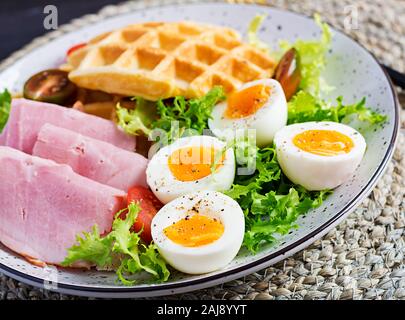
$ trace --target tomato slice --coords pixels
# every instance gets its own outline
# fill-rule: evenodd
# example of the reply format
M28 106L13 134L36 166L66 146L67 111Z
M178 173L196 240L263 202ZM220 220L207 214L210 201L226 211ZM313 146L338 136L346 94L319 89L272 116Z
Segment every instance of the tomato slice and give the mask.
M75 98L77 91L76 85L69 80L67 72L57 69L49 69L40 72L32 76L25 82L23 90L23 96L28 99L45 102L63 105L68 105Z
M88 44L86 43L79 43L79 44L72 46L69 50L68 48L67 55L68 56L74 52L75 51L81 48L86 46Z
M132 202L138 202L141 208L141 210L138 215L137 219L133 226L133 230L138 233L143 227L143 230L140 236L142 240L149 244L152 240L151 231L151 226L152 220L158 211L163 205L148 188L143 187L139 186L136 186L129 189L127 198L128 204Z
M287 101L298 91L302 76L301 74L300 61L298 53L295 48L292 48L283 55L278 64L275 70L274 77L277 81L279 81L285 93Z

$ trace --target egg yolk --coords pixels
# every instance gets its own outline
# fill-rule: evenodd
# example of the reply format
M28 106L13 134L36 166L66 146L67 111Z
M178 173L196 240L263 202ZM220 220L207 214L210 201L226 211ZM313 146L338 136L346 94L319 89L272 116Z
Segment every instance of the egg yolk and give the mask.
M228 96L227 103L227 107L225 111L225 116L228 118L234 119L246 117L255 114L267 101L270 95L271 91L270 87L265 85L260 84L246 88L242 90L233 92Z
M349 153L354 146L352 139L346 135L334 130L307 130L296 135L293 139L294 145L304 151L314 154L322 156L335 156L341 154Z
M219 239L224 232L224 226L218 219L212 218L200 214L196 214L180 220L174 224L165 228L164 233L169 239L178 244L187 247L196 247L212 243Z
M187 147L176 150L170 156L168 160L168 165L171 172L177 180L184 181L195 181L203 178L211 174L215 166L216 171L223 163L224 155L221 151L211 147L196 147Z

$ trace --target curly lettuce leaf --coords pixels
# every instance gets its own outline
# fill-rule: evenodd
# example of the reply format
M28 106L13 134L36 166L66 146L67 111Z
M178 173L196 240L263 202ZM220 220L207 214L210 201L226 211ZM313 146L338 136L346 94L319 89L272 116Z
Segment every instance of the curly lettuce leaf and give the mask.
M322 77L321 74L325 67L326 63L326 55L330 47L332 38L332 33L328 25L322 21L319 14L315 14L314 17L315 21L320 28L322 32L320 39L316 40L305 40L299 39L294 44L286 40L281 40L279 43L281 50L278 54L272 54L272 56L282 56L283 53L293 47L296 49L300 60L301 76L300 89L317 96L322 92L330 91L332 87L328 86ZM257 34L261 24L266 17L266 15L256 15L251 21L248 28L248 42L255 47L264 51L270 55L271 51L270 46L261 40L259 38Z
M366 106L366 99L364 96L359 102L352 104L345 105L343 102L343 97L339 96L337 99L338 104L334 107L337 111L339 122L349 122L351 116L355 116L358 120L362 122L366 122L370 124L380 124L386 122L387 116L374 111Z
M132 99L136 101L134 109L130 109L124 108L118 103L116 107L116 113L118 121L118 125L127 133L131 135L136 135L143 134L147 136L152 132L150 127L156 117L156 109L153 103L147 101L139 97L137 97Z
M157 252L157 248L156 244L152 244L148 246L144 246L144 251L141 253L140 260L142 264L145 268L148 268L155 271L156 273L156 277L162 281L167 281L170 275L170 273L166 265L166 263L164 259L158 254L156 254Z
M302 187L291 183L282 172L277 160L275 149L272 147L258 149L256 160L256 170L254 174L249 176L236 176L234 183L231 189L224 192L238 202L245 213L245 233L243 245L252 252L257 252L263 243L273 243L276 239L275 234L285 235L290 229L298 227L295 223L300 214L304 214L309 210L317 207L321 205L323 200L329 194L328 190L316 192L309 192Z
M112 224L112 230L108 235L101 237L97 226L93 227L92 232L86 233L81 236L77 236L77 243L68 249L68 254L66 258L62 263L62 266L69 266L78 261L86 261L92 263L101 268L111 265L113 257L120 256L120 263L117 269L117 275L119 280L126 285L133 285L137 281L129 277L141 271L145 271L153 276L157 281L167 281L170 275L170 273L164 261L159 254L155 245L151 244L147 246L141 243L139 233L135 233L131 229L135 221L140 210L139 204L131 203L127 208L117 213Z
M124 259L118 269L119 280L127 279L122 283L131 284L135 283L135 280L130 280L125 277L125 274L134 274L143 270L153 275L155 279L166 281L170 274L163 259L157 254L157 249L155 245L146 246L140 243L140 238L139 233L132 232L131 229L141 208L133 203L132 202L128 207L128 212L125 219L117 218L113 221L112 231L114 234L115 242L113 248L113 252L120 253L128 256L131 258Z
M261 15L257 15L249 22L247 37L248 35L248 43L253 46L269 54L270 54L271 49L269 45L263 41L258 37L258 32L261 25L265 19L267 15L263 14Z
M142 271L143 267L140 262L139 253L139 246L140 238L139 234L131 231L133 225L140 210L140 207L131 203L128 207L128 211L124 219L120 218L123 213L119 212L113 222L111 235L113 236L114 240L112 251L116 253L120 253L129 256L129 258L123 260L119 268L120 275L120 279L123 277L122 270L132 274ZM145 270L155 275L157 274L153 270ZM129 264L133 268L127 268Z
M100 267L104 267L111 264L112 260L111 254L111 250L113 241L113 237L100 237L100 233L97 225L94 225L91 232L83 232L82 236L78 235L76 236L77 245L73 245L68 251L68 254L65 259L62 263L62 266L69 266L78 261L86 261L95 264Z
M6 89L1 93L0 94L0 133L2 132L7 123L11 107L11 95L7 89Z
M175 121L180 129L192 129L198 134L202 134L203 130L207 128L207 123L210 118L213 107L219 102L225 99L225 94L223 88L219 86L215 86L205 95L200 98L190 99L188 100L181 96L175 97L172 102L160 100L157 104L157 110L159 117L159 119L153 123L153 127L162 129L169 133L173 130L172 126Z
M144 99L136 97L136 108L130 110L122 107L118 104L116 108L116 112L118 120L118 125L127 133L131 135L137 135L141 133L147 136L151 135L154 129L158 129L166 135L162 138L159 134L160 139L164 139L166 143L172 142L181 136L187 130L192 130L196 134L202 134L204 129L206 129L208 120L211 116L212 108L219 102L225 99L225 95L222 87L216 86L205 95L200 98L188 99L182 96L178 96L172 99L162 100L155 102L145 101Z
M386 121L386 116L378 113L367 107L365 98L353 104L344 104L342 96L337 98L337 104L333 105L315 97L309 93L304 91L300 91L288 102L288 124L298 123L312 121L329 121L347 123L354 117L359 121L369 125L373 125L380 124Z
M136 283L136 280L130 279L127 275L135 274L143 270L145 270L153 274L155 279L161 282L167 281L170 275L170 273L163 258L157 253L157 248L155 244L148 245L150 246L141 245L141 250L139 253L139 259L133 260L135 259L126 258L122 260L120 265L117 270L117 275L119 280L125 285L132 285Z
M309 192L298 186L294 187L290 187L287 194L280 194L275 191L270 191L264 194L253 192L251 196L253 200L251 207L251 211L254 215L247 215L246 220L247 230L244 239L244 244L251 252L256 252L263 243L271 243L277 240L275 234L283 235L287 234L291 229L299 227L295 222L299 216L306 213L311 209L319 207L330 191ZM287 183L283 188L287 188Z
M300 58L300 65L302 78L300 84L300 89L310 93L318 98L322 90L324 92L332 89L325 82L321 75L326 65L326 55L330 47L332 36L331 30L327 24L323 22L318 14L314 14L315 21L321 29L322 34L319 40L305 40L299 39L294 44L284 40L280 42L280 46L284 52L293 47L296 49Z

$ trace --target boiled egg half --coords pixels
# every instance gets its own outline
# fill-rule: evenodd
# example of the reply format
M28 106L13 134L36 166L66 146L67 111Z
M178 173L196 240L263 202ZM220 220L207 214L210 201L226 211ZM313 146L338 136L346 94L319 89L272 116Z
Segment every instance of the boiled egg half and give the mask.
M362 135L354 129L346 125L334 122L307 122L287 126L276 133L274 141L276 148L278 161L284 174L293 182L302 186L309 190L316 190L331 189L335 188L351 177L361 161L366 149L366 142Z
M273 79L262 79L246 83L237 90L229 94L226 101L218 104L213 110L211 115L212 117L208 122L210 130L218 137L225 140L230 140L237 136L240 130L250 129L255 131L257 145L262 146L270 144L273 140L275 133L280 129L286 125L288 113L287 108L287 104L284 92L279 82Z
M219 192L213 191L197 191L178 198L165 205L155 216L152 221L152 237L160 253L171 266L180 271L190 274L199 274L211 272L222 268L232 261L237 254L243 241L245 226L244 215L238 203L231 198Z
M226 148L226 144L215 137L209 136L193 136L191 137L184 137L177 140L172 144L162 148L153 156L148 165L146 172L148 185L156 196L162 203L166 203L180 196L199 190L211 190L215 191L228 190L231 186L233 182L235 173L235 162L234 153L232 148Z

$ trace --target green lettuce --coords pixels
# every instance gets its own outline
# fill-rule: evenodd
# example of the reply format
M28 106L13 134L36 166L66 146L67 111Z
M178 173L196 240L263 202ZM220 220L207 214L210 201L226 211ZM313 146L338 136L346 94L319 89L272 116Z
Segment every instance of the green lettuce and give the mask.
M1 93L0 94L0 133L2 132L8 120L11 107L11 95L7 89L6 89Z
M322 202L330 192L329 190L319 191L308 191L301 187L290 182L282 172L277 160L275 148L271 147L257 149L256 158L256 170L252 175L240 176L236 176L234 183L230 190L223 192L238 202L245 213L245 233L243 245L250 251L255 252L265 243L273 243L276 239L275 234L283 235L287 233L293 228L297 227L296 221L299 215L305 214L309 210L320 206Z
M178 96L172 99L162 100L155 102L147 102L140 98L133 98L137 101L135 109L129 110L117 104L117 112L118 124L123 130L129 134L134 135L142 133L149 137L155 128L163 131L166 136L166 143L170 143L179 137L187 130L192 130L196 134L202 134L204 129L206 129L208 120L211 116L212 108L219 102L225 99L224 91L222 87L216 86L205 95L200 98L188 99L182 96Z
M170 101L165 101L161 100L157 102L157 110L159 117L159 119L153 123L153 127L156 128L162 129L168 133L170 137L174 140L173 129L174 124L178 125L178 130L182 131L190 129L196 133L201 135L208 126L207 123L211 117L211 113L215 105L226 98L222 87L218 86L213 88L205 95L200 98L188 99L188 100L181 96L175 97L172 102Z
M130 109L124 108L118 103L116 107L116 113L118 121L118 125L127 133L131 135L136 135L143 134L147 136L151 133L151 125L156 118L156 109L153 103L145 100L139 97L132 98L135 102L135 109Z
M271 50L269 45L260 39L257 34L260 27L264 20L265 20L266 16L267 15L264 14L260 15L256 15L251 21L248 27L248 40L249 44L269 54Z
M328 25L322 21L320 15L315 13L314 18L322 32L320 39L316 40L304 40L300 39L293 43L286 40L282 40L279 42L280 48L280 52L271 52L270 46L258 38L257 33L266 15L256 15L251 21L248 28L248 40L250 44L270 54L274 57L280 57L288 50L293 47L296 49L300 60L301 76L300 89L308 92L318 97L321 92L330 91L332 88L328 86L322 77L321 74L325 67L326 63L326 54L329 50L332 38L332 33Z
M338 97L335 105L333 105L315 97L309 93L304 91L300 91L288 102L288 124L298 123L312 121L331 121L335 122L348 123L352 120L353 116L359 121L371 125L380 124L386 121L386 116L378 113L367 107L365 98L353 104L343 104L343 97Z
M85 232L81 235L77 235L77 243L68 249L68 253L65 259L62 263L62 266L70 266L74 263L80 261L90 262L100 268L109 268L114 267L114 261L118 260L119 264L116 269L118 278L124 285L133 285L136 281L130 278L131 275L144 271L152 275L155 280L164 282L168 280L170 273L165 262L158 252L155 244L151 244L147 246L141 243L139 233L135 233L131 229L135 221L140 210L139 204L131 203L126 209L122 210L116 214L112 226L112 231L107 235L101 238L97 225L93 227L91 232ZM124 219L123 214L126 214Z
M77 235L76 238L77 244L72 246L68 251L68 254L64 261L63 260L62 266L67 266L71 265L75 262L80 261L84 261L88 262L93 263L100 267L105 267L112 264L111 250L113 239L112 237L100 237L98 226L94 225L91 232L83 232L82 236Z
M325 67L326 63L326 55L330 47L332 36L331 30L327 24L323 22L318 14L314 14L315 21L322 30L321 38L317 40L303 40L299 39L294 44L287 41L280 41L280 46L284 52L293 47L296 49L300 58L301 77L300 89L310 93L315 96L319 96L321 92L332 90L325 82L321 75L321 74Z

